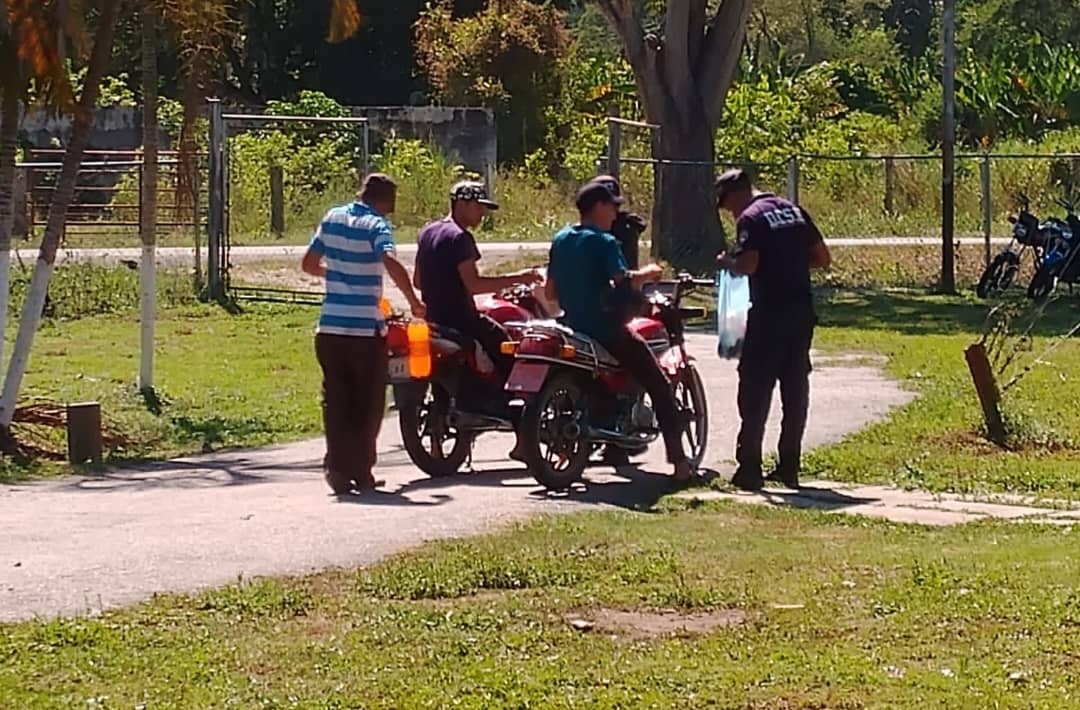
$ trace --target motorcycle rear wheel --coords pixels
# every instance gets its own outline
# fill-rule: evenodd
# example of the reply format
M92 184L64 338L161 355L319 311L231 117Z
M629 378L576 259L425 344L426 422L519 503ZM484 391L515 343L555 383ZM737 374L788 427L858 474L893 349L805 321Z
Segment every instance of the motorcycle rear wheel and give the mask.
M571 373L562 373L550 379L539 394L526 405L519 426L519 442L530 474L545 488L552 491L565 491L574 483L581 480L594 446L587 438L584 430L587 420L587 396Z
M475 435L457 430L449 425L448 418L449 395L437 383L421 382L401 388L398 392L399 425L404 447L410 459L421 471L432 477L444 477L456 474L462 467L470 455Z

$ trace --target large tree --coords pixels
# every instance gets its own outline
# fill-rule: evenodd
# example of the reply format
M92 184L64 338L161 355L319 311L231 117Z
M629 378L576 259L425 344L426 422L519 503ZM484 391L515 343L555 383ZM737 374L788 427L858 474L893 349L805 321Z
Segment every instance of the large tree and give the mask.
M597 0L599 7L620 38L628 61L632 66L647 121L659 126L653 137L653 157L657 159L652 234L656 255L684 266L704 264L723 246L723 234L714 208L713 183L714 138L727 94L736 76L752 0L722 0L711 9L707 0L666 0L660 33L645 32L642 21L644 8L633 0Z

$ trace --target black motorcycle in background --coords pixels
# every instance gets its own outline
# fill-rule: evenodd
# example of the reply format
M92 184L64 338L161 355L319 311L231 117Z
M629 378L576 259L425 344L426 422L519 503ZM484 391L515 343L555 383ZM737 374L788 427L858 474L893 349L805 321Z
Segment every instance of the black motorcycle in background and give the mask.
M999 295L1012 286L1019 272L1023 256L1029 250L1033 251L1036 269L1041 265L1046 244L1045 236L1041 230L1038 218L1030 212L1030 199L1022 193L1019 197L1021 206L1016 217L1009 216L1009 220L1013 225L1011 242L1005 250L995 256L982 274L976 288L977 295L981 298L990 298Z

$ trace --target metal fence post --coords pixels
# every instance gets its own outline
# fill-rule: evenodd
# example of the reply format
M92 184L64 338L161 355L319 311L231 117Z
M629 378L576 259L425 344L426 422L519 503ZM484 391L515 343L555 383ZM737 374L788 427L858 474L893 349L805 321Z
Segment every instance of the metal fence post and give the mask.
M370 148L370 123L366 121L362 124L362 128L363 172L362 178L366 177L371 171Z
M885 214L890 216L894 214L895 169L895 162L892 155L884 157L885 186L884 203L884 210Z
M620 177L621 137L621 128L617 121L608 120L608 140L607 163L608 173L618 181ZM613 103L609 109L609 118L619 118L618 105Z
M798 155L792 155L789 159L788 164L787 195L789 200L796 205L799 204L800 180L800 168Z
M981 180L981 194L982 222L985 252L984 254L986 266L990 264L991 257L992 209L991 186L991 168L990 157L988 153L984 153L980 166Z
M210 116L209 157L209 193L207 274L209 295L211 299L221 299L224 295L220 260L224 227L224 203L223 146L224 122L220 99L208 99Z

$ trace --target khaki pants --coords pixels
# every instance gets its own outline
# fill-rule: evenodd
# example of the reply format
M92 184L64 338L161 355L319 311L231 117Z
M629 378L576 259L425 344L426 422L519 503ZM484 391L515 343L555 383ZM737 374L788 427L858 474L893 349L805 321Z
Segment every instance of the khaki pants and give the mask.
M385 412L387 375L387 352L384 338L320 334L315 339L316 354L323 373L323 418L327 449L326 468L362 486L370 484L373 480L372 471L377 459L377 440Z

